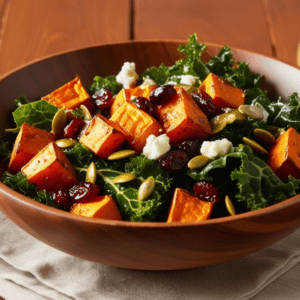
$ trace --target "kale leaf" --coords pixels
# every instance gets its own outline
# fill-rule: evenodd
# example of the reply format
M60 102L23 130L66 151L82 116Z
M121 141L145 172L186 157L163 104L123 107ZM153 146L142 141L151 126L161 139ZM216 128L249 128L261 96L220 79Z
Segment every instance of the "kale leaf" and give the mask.
M112 75L105 77L95 76L93 80L93 82L90 88L89 89L89 93L92 94L96 92L98 90L102 88L106 88L114 95L115 95L122 89L122 85L117 82L116 79L116 75Z
M296 189L298 188L300 181L292 178L288 183L283 183L268 166L265 162L254 155L252 150L249 146L243 145L239 145L239 147L233 152L219 158L212 160L206 167L201 170L189 170L187 173L191 178L197 181L204 180L215 183L220 175L221 172L228 168L226 176L236 183L237 190L234 201L242 209L247 208L243 211L250 211L259 209L279 202L289 198L290 197L296 195ZM223 175L222 183L226 179ZM234 164L232 164L233 158L234 160Z
M16 107L20 107L21 106L29 103L26 96L25 95L21 95L21 96L17 98L14 100Z
M162 170L156 161L147 159L144 155L136 156L118 161L111 161L102 159L96 156L78 142L73 149L64 151L73 165L77 173L79 180L84 180L87 169L91 162L95 163L97 171L97 183L100 187L102 194L107 194L112 196L120 210L123 220L134 221L161 221L165 216L166 210L164 205L168 198L166 195L170 187L172 181L166 171ZM137 200L138 190L142 180L147 178L152 175L156 182L154 191L150 197L142 202ZM113 183L113 179L124 173L134 173L138 178L130 182L122 184Z
M1 143L0 141L0 155L1 155L3 160L6 161L8 161L9 160L11 155L12 149L10 149L9 144L10 143L6 142L2 141Z
M17 125L16 132L18 131L23 123L27 123L28 124L44 130L51 131L52 121L54 116L59 109L59 108L51 104L44 100L39 100L34 102L21 105L12 113L14 120Z
M18 192L38 202L45 204L49 206L57 207L57 205L52 199L52 193L48 193L44 191L39 191L36 187L36 186L30 183L22 172L18 172L17 174L13 175L7 172L2 176L2 182L9 187Z

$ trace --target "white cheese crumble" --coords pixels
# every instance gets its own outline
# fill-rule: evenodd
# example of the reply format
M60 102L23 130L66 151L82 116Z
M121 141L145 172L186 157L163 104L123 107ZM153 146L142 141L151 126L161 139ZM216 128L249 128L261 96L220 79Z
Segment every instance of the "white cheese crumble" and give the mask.
M204 141L200 149L201 154L202 154L209 157L210 158L215 158L220 157L229 153L233 151L233 145L228 139L224 138L223 139L214 141Z
M193 85L195 84L197 79L198 79L200 78L190 75L181 75L181 79L180 83L189 85Z
M156 84L156 82L150 78L148 77L143 78L144 81L143 82L141 86L140 85L141 89L144 89L148 87L149 86L157 85Z
M125 89L127 89L135 86L136 83L139 77L137 73L135 71L135 63L133 62L125 62L122 67L121 71L119 73L116 77L116 81L121 84L122 84Z
M170 143L169 144L170 140L169 137L165 134L158 136L152 134L150 135L149 135L146 141L146 144L143 149L143 153L148 159L152 159L156 160L160 158L163 154L167 153L171 148Z

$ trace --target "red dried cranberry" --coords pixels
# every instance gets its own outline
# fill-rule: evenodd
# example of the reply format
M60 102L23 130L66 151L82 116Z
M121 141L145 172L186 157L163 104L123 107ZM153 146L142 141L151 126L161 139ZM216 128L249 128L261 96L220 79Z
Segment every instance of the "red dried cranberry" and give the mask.
M189 159L188 155L184 152L180 150L174 150L168 152L159 159L159 164L160 162L161 167L169 172L179 172L187 170L187 164L189 160Z
M151 91L150 95L149 93L149 101L156 105L168 103L167 102L170 100L176 95L176 91L172 85L163 85Z
M73 186L69 191L69 196L71 204L76 203L84 203L92 201L99 193L100 189L97 185L90 182L81 182L76 185Z
M187 153L190 159L198 155L200 155L200 148L202 144L202 141L198 139L193 139L187 140L183 142L179 145L179 150L181 150Z
M66 209L70 210L71 205L69 201L69 196L68 192L61 189L53 193L52 196L53 201L60 207Z
M200 199L204 201L212 202L217 203L220 201L219 194L216 188L210 183L206 181L199 181L194 184L193 189L196 196Z
M85 125L85 121L79 118L74 118L64 129L64 130L63 134L65 138L73 138L77 135L78 135L81 130L82 130Z
M208 118L211 118L217 115L217 110L213 102L212 98L209 94L204 91L200 91L199 89L199 91L191 93L191 95L193 99L197 104L200 109L206 114Z
M102 88L98 90L92 95L92 100L93 98L94 102L98 109L106 109L110 108L113 102L113 96L111 92L106 88Z
M143 97L136 97L136 103L135 101L136 106L153 117L153 118L157 118L157 115L155 105L152 104L147 98Z

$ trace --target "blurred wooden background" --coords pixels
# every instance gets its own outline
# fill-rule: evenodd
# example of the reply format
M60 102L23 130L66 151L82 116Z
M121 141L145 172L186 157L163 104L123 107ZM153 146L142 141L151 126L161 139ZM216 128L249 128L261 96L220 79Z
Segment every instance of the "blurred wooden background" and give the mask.
M187 40L189 35L196 32L200 42L211 42L241 48L276 57L292 64L297 64L297 49L300 42L300 0L294 0L167 0L163 1L143 0L16 0L0 0L0 76L9 71L23 64L42 57L67 50L105 43L111 43L132 40L159 39L180 39Z

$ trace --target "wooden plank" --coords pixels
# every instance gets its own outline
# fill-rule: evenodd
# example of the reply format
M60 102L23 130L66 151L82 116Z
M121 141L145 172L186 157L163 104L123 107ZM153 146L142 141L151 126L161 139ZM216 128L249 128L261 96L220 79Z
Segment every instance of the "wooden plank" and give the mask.
M297 50L300 43L300 17L299 19L300 11L300 0L291 0L287 1L281 0L264 0L266 8L266 13L268 17L271 36L272 36L272 42L276 51L276 56L280 59L293 64L296 64L297 60Z
M117 42L129 40L130 36L130 0L90 0L86 1L82 0L75 0L71 1L65 0L25 0L0 0L2 5L6 5L5 15L6 23L2 35L2 42L0 45L0 75L22 64L41 57L55 53L71 49L99 44L100 43Z
M135 8L134 36L136 40L149 39L182 39L186 40L190 34L197 32L199 41L204 42L210 42L249 50L268 55L272 55L272 51L267 21L266 22L264 7L262 0L221 0L200 0L196 1L192 0L183 0L161 1L157 2L150 0L135 0Z

